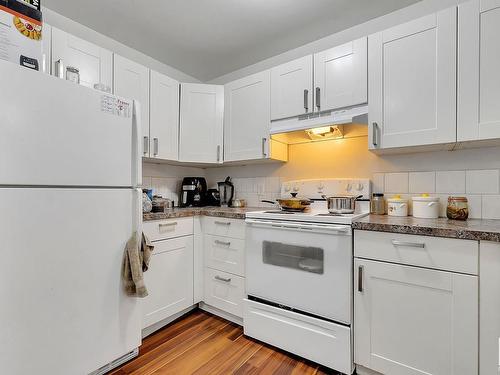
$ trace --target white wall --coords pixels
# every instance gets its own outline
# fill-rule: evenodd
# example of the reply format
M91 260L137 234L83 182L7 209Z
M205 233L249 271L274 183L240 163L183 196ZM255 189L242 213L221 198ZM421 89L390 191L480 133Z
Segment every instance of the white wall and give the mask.
M449 7L454 6L467 0L424 0L415 4L369 21L310 43L243 68L211 80L209 83L220 84L224 84L251 74L259 72L301 57L328 49L388 28Z
M52 26L60 29L111 51L166 75L174 79L184 82L200 82L195 78L188 75L177 69L163 63L127 46L122 43L97 32L85 26L47 8L42 8L44 22Z
M344 178L368 178L372 180L374 192L383 192L389 195L398 193L407 198L420 193L430 193L441 198L441 215L445 216L446 199L450 195L464 195L468 197L471 208L471 217L477 218L500 219L500 147L406 154L402 155L378 155L369 151L367 136L361 137L289 146L289 162L215 168L206 170L207 183L212 185L230 175L234 180L237 197L247 199L250 206L262 206L259 200L276 198L280 192L279 185L284 181L298 179Z

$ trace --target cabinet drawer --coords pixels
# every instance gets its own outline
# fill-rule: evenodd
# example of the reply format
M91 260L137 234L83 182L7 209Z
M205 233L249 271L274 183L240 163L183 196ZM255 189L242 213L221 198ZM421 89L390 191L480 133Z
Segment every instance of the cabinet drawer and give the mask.
M356 230L354 236L354 252L356 257L397 263L436 269L465 273L476 275L478 274L478 251L479 245L478 241L433 237L413 235Z
M182 218L144 222L143 225L143 229L144 233L148 236L151 241L155 241L189 235L193 234L193 217L188 217L186 218Z
M213 235L243 239L245 238L245 221L238 219L232 219L213 217L204 217L203 220L204 227L203 228L204 233Z
M205 295L204 302L207 304L239 317L243 317L243 300L245 296L245 282L244 278L220 271L209 268L205 268Z
M206 266L218 270L227 272L244 277L244 251L245 241L240 239L236 239L225 237L210 235L205 235L205 252Z
M270 306L250 300L244 300L244 334L308 359L347 374L352 374L351 337L351 331L348 327L289 311Z

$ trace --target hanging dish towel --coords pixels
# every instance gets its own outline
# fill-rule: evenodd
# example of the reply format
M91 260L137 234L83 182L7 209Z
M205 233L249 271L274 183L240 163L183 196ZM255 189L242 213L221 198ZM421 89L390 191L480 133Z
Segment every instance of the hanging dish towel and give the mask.
M151 256L154 247L144 233L141 236L140 242L137 237L137 233L134 233L127 243L125 248L122 266L122 278L125 291L128 296L133 296L141 298L148 296L148 293L144 281L143 272L147 271L148 269Z

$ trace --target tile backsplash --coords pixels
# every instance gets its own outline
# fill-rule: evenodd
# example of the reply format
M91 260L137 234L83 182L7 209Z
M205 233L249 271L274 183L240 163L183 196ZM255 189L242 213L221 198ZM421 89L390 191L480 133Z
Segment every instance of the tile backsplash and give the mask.
M280 177L252 177L250 178L233 178L232 181L235 187L235 198L246 199L248 207L273 207L268 203L263 203L262 200L269 200L273 201L280 196L280 192L282 180Z
M440 198L440 216L446 217L447 198L451 195L460 195L468 198L470 218L500 219L500 171L496 169L489 169L485 170L463 170L441 171L375 173L372 178L372 191L386 194L386 199L397 193L409 200L411 213L411 197L417 194L427 193Z

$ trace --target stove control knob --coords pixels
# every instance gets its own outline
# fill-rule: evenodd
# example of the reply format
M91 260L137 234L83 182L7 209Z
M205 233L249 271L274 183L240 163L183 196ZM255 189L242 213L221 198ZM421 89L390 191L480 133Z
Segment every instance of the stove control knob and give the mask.
M291 188L290 183L289 185L288 183L284 185L284 188L285 192L290 192Z
M357 189L358 191L362 191L364 189L364 185L362 183L358 183L357 185Z
M346 186L346 191L348 191L348 192L352 190L352 184L350 183L349 182Z
M321 180L318 184L317 188L318 192L318 193L322 193L324 189L324 184Z
M299 191L299 187L298 184L294 184L293 188L293 192L298 192Z

